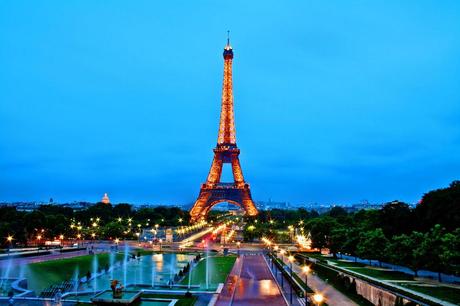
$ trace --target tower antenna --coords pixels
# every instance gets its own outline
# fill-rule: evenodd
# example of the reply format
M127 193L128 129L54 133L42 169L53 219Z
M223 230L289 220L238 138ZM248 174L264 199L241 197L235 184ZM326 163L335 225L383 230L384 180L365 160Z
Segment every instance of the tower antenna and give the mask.
M229 47L230 43L230 39L229 35L230 31L228 29L227 34L227 44Z

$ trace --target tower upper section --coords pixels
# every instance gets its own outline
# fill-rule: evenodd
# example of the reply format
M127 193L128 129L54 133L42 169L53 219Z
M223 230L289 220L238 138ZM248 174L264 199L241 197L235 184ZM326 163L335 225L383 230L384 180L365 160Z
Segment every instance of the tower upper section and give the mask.
M224 73L223 82L221 111L219 129L217 145L236 145L236 140L234 118L234 112L232 80L232 69L233 51L228 38L228 40L223 52L224 62Z

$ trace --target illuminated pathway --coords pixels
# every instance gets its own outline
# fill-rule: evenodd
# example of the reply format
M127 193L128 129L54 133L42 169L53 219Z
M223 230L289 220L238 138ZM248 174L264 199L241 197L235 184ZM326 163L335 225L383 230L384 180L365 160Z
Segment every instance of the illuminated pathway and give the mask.
M326 297L326 301L328 305L335 306L357 306L357 304L343 294L314 274L308 274L308 285L312 290L316 292L320 292ZM304 275L301 268L297 263L293 263L293 271L298 274L301 279L304 279ZM287 266L290 266L289 260L288 262L287 257L288 256L284 256L283 261Z
M262 255L242 255L238 260L232 272L237 274L229 277L230 282L227 283L216 305L219 306L227 306L232 305L236 306L251 305L273 305L282 306L287 304L282 296L278 286L268 268L265 260Z

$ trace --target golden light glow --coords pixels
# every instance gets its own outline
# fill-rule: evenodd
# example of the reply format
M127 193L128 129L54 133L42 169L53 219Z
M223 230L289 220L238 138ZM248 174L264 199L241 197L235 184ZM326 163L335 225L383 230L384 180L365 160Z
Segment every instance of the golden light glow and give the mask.
M320 303L323 302L324 298L324 296L322 294L318 293L313 295L313 299L316 303Z
M241 167L238 156L240 152L236 145L236 138L234 118L234 107L232 87L232 63L233 53L230 46L227 45L224 54L224 71L222 92L221 107L217 146L214 150L214 156L211 167L206 182L202 185L199 196L190 212L191 222L195 222L205 218L212 207L219 202L225 201L225 189L238 189L242 192L238 199L233 199L234 203L244 209L247 215L254 216L259 214L250 194L249 185L245 183ZM234 181L234 184L220 184L223 162L231 164ZM224 197L222 197L222 189L224 189Z
M294 260L294 256L290 255L288 258L288 260L292 263Z
M306 265L302 268L303 273L308 274L310 271L310 267Z
M13 239L13 238L10 234L7 238L7 241L11 242Z
M234 120L233 100L232 83L232 58L226 58L224 62L224 75L222 95L222 101L220 121L218 137L218 144L235 144L236 142Z

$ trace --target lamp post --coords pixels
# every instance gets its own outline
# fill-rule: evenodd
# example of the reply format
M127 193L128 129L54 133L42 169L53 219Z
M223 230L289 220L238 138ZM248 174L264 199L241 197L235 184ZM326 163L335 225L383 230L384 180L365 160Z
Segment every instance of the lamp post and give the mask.
M283 249L282 250L281 248L280 253L282 257L282 263L284 266L284 255L286 251Z
M316 304L316 305L320 306L324 300L324 296L322 294L318 293L317 293L313 295L313 299Z
M163 241L160 237L159 241L160 247L160 253L162 250L162 243Z
M8 235L7 240L9 243L8 254L9 256L10 250L12 247L12 243L13 237L10 235Z
M237 246L237 255L239 258L240 254L240 244L241 244L239 240L236 244Z
M155 238L157 238L157 236L158 232L159 224L155 224Z
M292 290L293 284L293 271L292 266L294 259L294 258L291 254L288 258L288 259L290 263L290 276L291 280L290 289L290 305L292 305L293 299L293 288Z
M273 270L273 261L275 260L276 256L276 252L277 252L279 248L276 244L273 249L274 250L271 263L272 268Z
M280 253L282 256L282 264L281 269L284 269L284 257L285 251L286 250L282 249L281 248ZM282 271L280 269L281 275L281 286L283 289L284 283L284 279Z
M305 265L302 270L305 275L305 282L306 286L305 291L305 305L308 306L308 295L307 291L308 287L308 274L310 271L310 267L306 265Z

